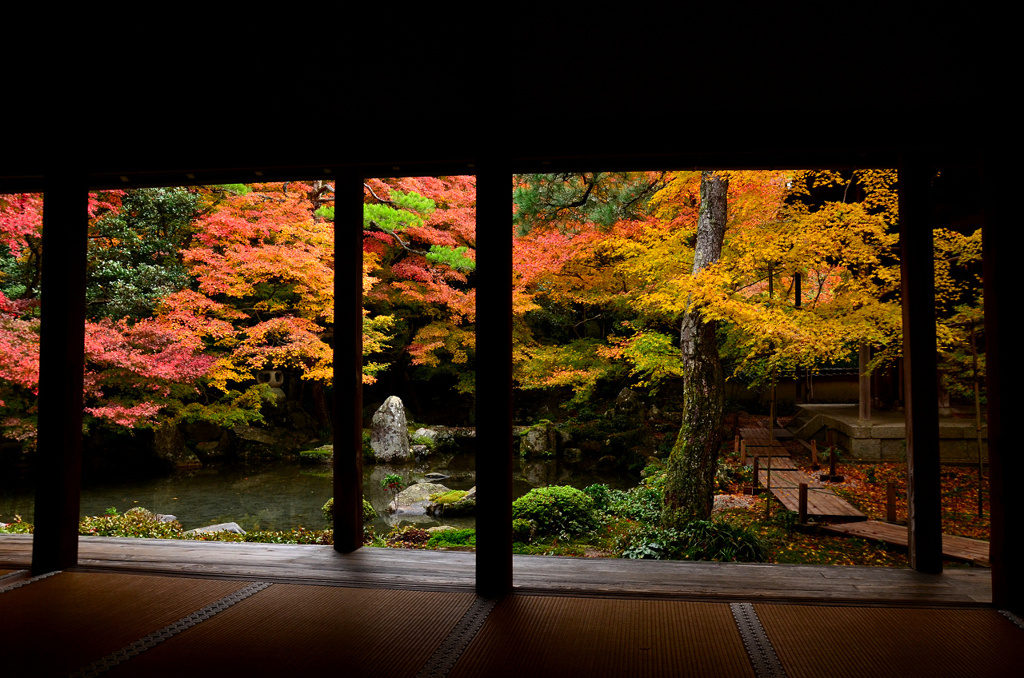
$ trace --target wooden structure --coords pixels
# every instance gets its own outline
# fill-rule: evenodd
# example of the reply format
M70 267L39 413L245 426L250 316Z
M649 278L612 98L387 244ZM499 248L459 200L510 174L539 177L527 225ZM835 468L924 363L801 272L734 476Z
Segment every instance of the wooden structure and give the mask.
M514 592L545 595L686 597L710 600L763 600L896 605L986 605L992 601L989 571L978 568L957 568L938 578L907 569L794 565L778 567L757 563L732 563L584 558L513 555L515 576ZM342 586L473 592L476 587L476 553L458 551L365 548L342 554L328 546L261 544L148 539L82 537L77 570L141 574ZM7 571L24 570L32 561L31 535L0 535L0 578ZM11 579L2 579L0 587L9 584Z
M336 547L350 552L360 545L360 292L359 213L362 177L469 173L477 175L477 396L479 531L475 582L480 593L498 594L511 588L511 256L508 181L511 172L575 172L600 169L899 167L907 425L909 538L912 567L924 573L941 571L941 558L931 243L933 226L971 220L983 210L992 530L992 581L996 604L1024 611L1024 532L1024 508L1010 496L1009 484L1024 474L1024 458L1008 448L1007 415L1014 411L1022 375L1006 316L1018 305L1010 183L1007 106L997 99L1006 88L983 87L1002 61L985 59L961 16L917 22L929 31L922 44L869 15L863 25L846 15L828 23L826 44L804 44L821 26L748 29L718 16L707 31L688 31L685 45L695 62L682 62L676 21L656 22L672 30L664 36L648 25L635 33L646 49L635 52L617 35L617 56L592 67L583 58L594 45L574 45L559 33L534 45L546 54L537 74L499 72L514 48L529 51L529 41L479 40L459 53L471 65L443 96L413 106L361 101L361 94L376 89L375 74L408 71L404 58L387 63L391 50L374 49L372 70L363 70L364 58L327 52L302 104L289 97L242 96L243 83L217 83L217 90L176 97L152 81L151 73L206 74L225 59L201 54L193 65L134 47L130 61L145 68L146 77L116 79L115 91L125 110L79 96L83 86L124 61L121 45L107 62L101 45L60 47L78 67L24 75L18 98L3 107L6 134L0 159L0 193L45 191L44 265L36 520L32 570L42 573L79 562L77 531L81 453L82 334L88 189L321 178L335 182L337 201L334 416L337 447L353 449L351 458L335 455ZM805 58L844 44L865 45L876 39L885 49L867 50L849 63L870 82L874 97L853 97L833 59ZM782 45L794 52L766 69L753 68ZM583 69L562 79L542 70L571 64ZM245 35L230 63L250 53L251 36ZM11 65L46 52L44 43L24 52ZM291 64L310 47L307 39L298 53L274 55ZM639 107L628 91L653 98ZM291 74L275 79L282 87L298 80ZM664 44L661 56L646 50ZM692 75L700 86L684 86Z
M857 537L903 546L908 546L906 526L880 521L868 520L863 522L826 525L820 528L827 532ZM986 566L990 565L990 542L947 534L941 534L942 556Z
M868 519L865 515L836 494L824 484L814 480L807 474L797 469L792 468L775 470L773 458L773 467L769 470L762 467L759 471L759 482L764 486L770 488L772 494L788 510L800 513L800 485L806 486L806 517L824 520L847 520L862 521ZM788 462L790 458L781 458Z

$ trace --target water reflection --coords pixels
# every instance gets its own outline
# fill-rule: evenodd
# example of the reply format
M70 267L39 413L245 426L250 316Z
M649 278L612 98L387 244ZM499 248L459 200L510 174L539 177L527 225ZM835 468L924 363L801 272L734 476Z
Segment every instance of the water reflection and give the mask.
M122 512L138 505L155 512L175 515L186 529L224 522L236 522L245 530L321 529L328 526L322 514L322 506L332 495L331 467L282 462L259 467L233 466L210 467L160 478L97 483L82 488L81 515L101 515L110 507ZM392 516L385 511L395 495L382 487L382 481L387 474L398 474L405 484L421 481L427 473L440 473L449 477L439 482L452 490L467 490L475 485L474 459L472 454L458 454L434 460L430 463L397 466L369 465L364 468L364 494L379 515L372 525L375 532L387 532L392 526L412 524L424 528L442 524L464 527L474 527L474 517ZM575 464L558 460L516 460L513 482L514 496L521 496L534 487L555 484L570 484L581 488L594 483L605 483L613 487L626 487L632 484L617 471L582 471ZM33 521L33 495L29 487L4 489L0 497L0 522L12 522L16 513L29 523Z

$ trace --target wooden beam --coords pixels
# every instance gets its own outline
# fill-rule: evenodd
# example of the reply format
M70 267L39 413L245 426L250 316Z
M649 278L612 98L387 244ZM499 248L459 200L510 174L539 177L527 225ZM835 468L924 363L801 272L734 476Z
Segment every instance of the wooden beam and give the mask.
M510 592L512 585L512 534L511 527L512 469L512 246L508 199L510 173L502 172L502 166L489 165L478 170L476 220L477 225L476 406L477 443L476 464L478 498L476 568L477 593L483 596L495 597Z
M986 378L991 531L991 556L993 605L1024 614L1024 527L1024 506L1014 492L1024 474L1024 457L1012 445L1014 417L1019 416L1022 401L1020 385L1024 377L1015 316L1019 307L1019 293L1016 289L1019 264L1019 245L1010 205L1014 181L1007 152L997 156L989 155L983 159L984 185L983 269L985 316Z
M930 221L929 196L930 166L921 157L903 155L899 166L899 204L903 345L906 403L906 430L909 556L911 567L921 572L939 573L942 569L940 471L937 392L936 327L934 307L933 239Z
M362 517L362 334L363 198L364 192L362 175L354 171L339 176L335 186L334 257L335 267L334 288L333 429L334 469L333 482L334 504L334 548L347 554L361 547L363 540Z
M86 260L88 217L88 190L83 178L64 174L47 178L44 195L43 252L41 290L40 362L37 447L34 457L36 488L32 572L40 574L77 565L81 478Z

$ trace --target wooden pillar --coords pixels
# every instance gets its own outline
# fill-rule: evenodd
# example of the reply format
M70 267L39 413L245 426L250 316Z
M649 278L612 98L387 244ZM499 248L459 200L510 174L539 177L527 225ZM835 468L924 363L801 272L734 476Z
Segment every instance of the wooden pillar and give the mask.
M334 471L333 480L334 510L334 550L347 553L359 549L363 541L362 518L362 352L363 178L357 170L340 175L335 184L334 256L335 268L334 287L333 422Z
M941 509L937 390L936 325L934 307L933 243L929 205L929 165L921 157L901 156L899 171L899 202L904 374L906 399L905 412L906 428L909 553L911 567L922 572L937 573L942 571L941 546Z
M36 486L32 571L37 575L77 564L81 479L86 261L88 217L88 192L84 177L63 175L48 178L44 186L44 221L42 237L43 252L41 290L40 362L37 449L34 456Z
M1019 248L1010 205L1014 180L1007 153L1000 157L986 156L983 161L984 201L983 266L985 317L986 381L991 532L990 552L993 604L1024 615L1024 509L1016 490L1024 474L1024 457L1012 444L1014 417L1019 416L1022 404L1021 385L1024 375L1015 316L1019 307L1019 293L1016 288L1019 265Z
M868 344L862 341L859 348L859 420L864 421L870 420L871 416L871 377L867 373L867 366L870 361L870 348Z
M476 342L476 415L477 437L476 467L478 496L476 566L477 594L494 598L510 591L512 586L512 542L511 519L512 485L512 250L509 198L510 174L502 172L500 166L489 165L478 169L476 220L477 253Z

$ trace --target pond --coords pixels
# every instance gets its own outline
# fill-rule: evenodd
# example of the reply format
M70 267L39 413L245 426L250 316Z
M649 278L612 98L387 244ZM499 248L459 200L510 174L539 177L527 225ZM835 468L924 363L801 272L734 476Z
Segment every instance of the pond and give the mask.
M121 512L140 505L154 512L175 515L186 530L216 523L236 522L245 530L321 529L327 526L320 507L332 496L331 467L281 462L262 466L217 466L158 478L121 480L91 484L82 488L81 515L102 515L109 507ZM393 466L380 464L364 466L364 494L379 515L372 528L377 532L386 532L393 525L413 524L425 528L442 524L471 528L476 523L473 517L439 519L431 516L403 516L399 520L385 511L394 496L381 486L381 480L389 473L399 474L405 483L415 482L428 473L441 473L450 477L440 482L451 489L470 489L475 483L473 454L458 454L427 463ZM516 459L512 490L517 498L534 487L555 484L567 484L582 488L597 482L622 489L635 484L615 469L582 471L574 464L557 460L529 461ZM6 487L0 490L0 522L12 522L18 514L24 521L32 522L34 497L29 487Z

